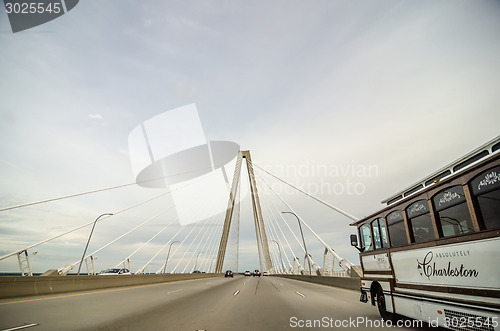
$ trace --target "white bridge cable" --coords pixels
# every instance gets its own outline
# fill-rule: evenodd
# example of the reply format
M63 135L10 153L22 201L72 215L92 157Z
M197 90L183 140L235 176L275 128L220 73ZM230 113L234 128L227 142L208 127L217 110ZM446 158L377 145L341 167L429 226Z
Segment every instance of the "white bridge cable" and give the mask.
M275 178L282 182L298 191L315 200L341 214L355 221L359 221L359 219L343 210L317 197L316 197L309 193L287 182L272 174L255 164L253 164L254 166L262 171Z
M201 232L201 230L200 230L193 239L186 250L185 251L181 258L175 266L173 270L172 269L172 273L175 273L177 269L187 254L190 250L192 246L197 239ZM205 223L203 222L197 222L193 230L198 227L201 223ZM203 224L202 229L203 227L206 224ZM189 236L191 233L190 231L190 233ZM179 247L181 247L180 245ZM175 252L174 253L175 255Z
M204 222L196 222L192 229L189 233L179 245L173 253L172 255L175 255L179 249L183 246L184 242L190 237L193 232L200 224ZM185 252L183 256L178 262L176 266L174 268L171 273L175 273L176 270L179 265L184 257L190 248L192 244L199 234L198 234L194 240L193 238L193 240L188 248Z
M218 231L215 231L212 242L210 247L212 247L209 252L208 256L209 260L206 260L204 264L202 265L202 269L200 270L207 270L209 273L211 269L211 263L213 259L216 259L218 250L218 246L217 243L220 242L220 238L222 235L222 233L224 222L225 217L221 217L221 219L215 224L215 228L219 227ZM210 260L210 264L209 266L209 262ZM216 224L219 223L221 224ZM215 264L214 267L215 269ZM207 268L208 265L208 270Z
M199 224L201 222L197 222L197 223L191 230L188 234L171 255L172 256L174 256L177 251L181 248L183 244ZM154 255L154 257L145 264L138 272L142 273L146 269L148 265L152 263L152 262L166 246L165 244L164 246L160 248L158 252ZM195 217L192 216L191 219L199 219L198 215L194 215ZM181 230L185 228L186 227L182 225ZM194 201L200 201L199 199L195 199ZM163 266L160 267L163 268ZM165 272L167 271L166 269Z
M188 267L191 263L195 255L199 252L198 255L202 255L203 253L203 249L199 250L201 244L204 243L205 246L205 239L206 237L213 228L211 230L210 225L211 221L210 223L211 218L206 221L205 231L200 230L201 234L203 231L203 235L196 245L196 247L192 253L191 257L190 257L181 273L185 273ZM196 266L194 263L192 271L191 272L193 271ZM199 256L196 257L199 258Z
M213 226L215 230L211 234L208 242L207 253L207 257L209 260L212 255L215 240L217 237L218 231L218 224L219 220L216 220L216 222L214 222ZM208 263L207 259L203 259L201 265L200 270L206 270L206 266Z
M292 234L298 244L304 253L305 255L305 249L301 242L296 235L282 215L281 211L279 214L283 222L287 227ZM284 204L284 201L279 196L261 176L257 173L256 173L258 177L262 179L263 183L282 201Z
M319 266L315 263L310 255L307 255L306 251L304 247L283 217L281 213L280 214L280 215L283 221L287 226L290 231L293 235L297 242L304 252L304 262L305 264L306 259L311 262L311 266L316 266L314 267L319 268ZM259 174L257 174L271 191L291 210L295 213L301 222L304 223L303 221L291 208L271 187ZM309 227L308 227L311 231L314 235L314 231ZM322 244L326 245L324 242ZM324 247L328 249L326 246Z
M269 216L268 227L271 234L279 245L280 255L280 261L279 265L282 270L285 262L282 258L282 252L285 256L285 259L290 266L291 268L291 264L287 254L285 249L284 251L284 247L276 229L273 223L277 221L276 220L274 215L271 210L272 209L268 206L268 202L266 200L267 207L265 204L264 208L268 208L266 209L269 210L268 214L272 216L270 218ZM261 199L261 201L264 200L264 201L267 199ZM284 273L287 270L283 270Z
M322 239L319 236L300 216L296 213L294 209L279 196L267 183L263 178L259 176L263 181L287 207L291 211L296 215L300 222L306 226L309 230L316 238L334 257L338 259L339 265L346 271L350 273L353 264L349 261L347 259L343 258L334 250ZM278 178L272 175L271 176ZM267 171L263 171L267 173Z
M65 232L49 238L36 243L21 249L12 252L6 255L0 257L0 261L1 261L9 257L28 250L56 239L68 234L72 233L95 223L95 221L92 221L85 224L72 229ZM122 213L147 203L154 200L172 193L173 192L186 187L195 183L195 181L182 186L156 196L148 199L141 202L118 211L113 213L113 215L103 217L98 219L96 223L101 222Z
M293 258L295 259L296 255L293 250L289 242L280 225L277 219L273 217L276 224L282 236L287 244L289 250ZM270 203L274 208L279 216L281 217L283 222L288 225L284 219L280 211L276 206L272 199L271 198L268 194ZM293 269L293 267L291 263L286 254L286 250L284 248L283 251L285 254L287 260L291 269ZM267 194L269 191L268 188L264 186L264 190ZM273 223L271 223L273 225L273 229L274 227ZM262 189L262 184L261 187ZM280 243L281 245L281 240Z
M274 257L275 262L273 262L274 269L280 271L280 273L284 273L282 266L285 263L280 259L282 258L281 249L281 244L279 244L280 240L279 239L272 230L271 225L272 221L272 217L274 217L265 203L262 202L267 199L262 199L262 194L260 194L260 198L262 210L266 220L267 220L264 224L267 229L266 230L267 235L268 239L268 245L273 252L272 254ZM280 246L277 248L275 244L277 242Z
M214 241L208 247L214 247L208 250L207 258L204 263L202 263L200 270L205 270L208 265L208 272L210 272L211 268L212 261L217 258L218 252L218 244L221 238L224 226L225 217L227 212L227 207L225 212L221 214L221 219L216 221L220 222L220 231L215 232ZM236 190L237 198L234 200L239 202L237 206L238 210L238 219L239 221L240 203L241 197L240 193L241 189L241 176L239 176L239 182ZM239 248L239 224L238 227L238 232L237 234L238 242L237 244ZM237 250L237 257L239 253ZM231 188L229 188L229 189L231 193ZM217 225L214 226L217 228ZM233 179L234 182L234 176ZM215 264L214 267L215 269Z
M207 254L204 256L209 256L208 253L210 251L210 246L212 238L213 237L214 237L218 229L217 224L221 218L219 214L219 217L215 219L215 222L214 222L209 223L210 228L211 226L212 228L209 235L202 248L201 249L202 252L206 252ZM200 266L197 270L203 270L202 266L205 259L200 260ZM195 265L192 266L194 267L191 270L192 273L194 271Z
M179 233L183 230L184 230L184 227L181 227L174 235L174 236L169 239L169 241L164 244L161 249L157 251L157 252L143 267L138 270L137 270L136 274L142 274L147 267L160 253L168 244L172 242L172 240L176 238Z
M202 231L205 233L204 234L202 238L198 243L193 254L192 254L183 270L182 269L181 274L185 272L192 259L194 254L196 254L201 243L204 239L208 231L204 231L203 231L203 226L208 229L210 222L211 219L217 216L217 214L215 211L216 206L212 204L212 205L209 206L211 207L208 211L208 215L213 215L209 217L208 218L204 216L199 218L204 221L198 223L204 223L202 228L200 231L193 240L181 259L176 266L173 271L175 271L178 266L184 258L186 254L187 254L198 237ZM195 197L194 196L193 201L208 201L206 198L205 200L203 195L199 197Z
M132 253L119 263L114 267L117 268L121 265L127 261L139 251L165 230L177 219L175 217L174 219L159 231L154 235L147 241L145 242Z
M164 214L168 211L174 207L174 205L172 205L140 224L111 241L83 258L84 260L94 255L107 247L133 232L146 224ZM64 270L64 271L73 269L79 262L80 264L81 259L79 259L79 260L67 266L60 269L58 270L60 271Z
M97 189L85 192L67 195L65 196L47 199L23 204L6 207L0 208L0 212L34 205L41 204L54 201L76 197L115 189L124 187L131 186L162 179L184 175L194 172L197 172L202 170L211 169L211 167L205 168L182 173L160 177L142 181L118 185L105 188Z

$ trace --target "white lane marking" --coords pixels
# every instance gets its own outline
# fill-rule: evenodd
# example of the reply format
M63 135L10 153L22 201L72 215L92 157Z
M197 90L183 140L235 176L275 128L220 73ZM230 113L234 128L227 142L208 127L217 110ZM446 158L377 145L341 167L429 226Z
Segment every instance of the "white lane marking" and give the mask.
M238 295L240 291L239 290L233 293L234 296Z
M285 286L281 283L280 284L281 286Z
M242 284L245 286L247 283Z
M295 293L301 296L301 297L305 297L305 295L301 293L296 291Z
M184 289L180 289L178 290L173 291L166 293L169 294L170 294L182 291Z
M29 325L25 325L17 327L7 329L1 330L4 331L9 331L18 330L31 327L39 325L37 324L27 324Z

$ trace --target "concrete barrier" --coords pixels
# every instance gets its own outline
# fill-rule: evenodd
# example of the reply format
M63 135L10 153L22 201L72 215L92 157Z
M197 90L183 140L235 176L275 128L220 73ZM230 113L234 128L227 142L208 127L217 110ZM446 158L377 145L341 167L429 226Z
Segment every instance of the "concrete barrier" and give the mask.
M340 277L319 276L299 275L271 275L276 277L280 277L315 283L325 285L343 288L355 290L359 290L361 285L360 284L360 278Z
M84 275L76 276L48 276L44 277L36 276L29 277L15 276L10 276L0 277L0 298L9 298L73 292L119 287L160 283L184 280L198 279L216 277L220 277L224 274L194 273L196 274L164 274L142 275L126 275L92 276Z

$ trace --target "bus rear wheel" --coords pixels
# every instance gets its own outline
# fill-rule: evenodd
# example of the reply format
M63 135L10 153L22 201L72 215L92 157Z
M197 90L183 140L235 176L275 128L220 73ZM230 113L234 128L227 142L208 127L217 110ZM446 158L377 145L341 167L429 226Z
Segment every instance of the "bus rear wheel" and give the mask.
M386 302L385 297L383 291L381 287L378 287L375 294L376 296L377 308L378 306L379 313L384 320L389 320L393 321L395 318L395 314L392 313L387 311L386 306Z

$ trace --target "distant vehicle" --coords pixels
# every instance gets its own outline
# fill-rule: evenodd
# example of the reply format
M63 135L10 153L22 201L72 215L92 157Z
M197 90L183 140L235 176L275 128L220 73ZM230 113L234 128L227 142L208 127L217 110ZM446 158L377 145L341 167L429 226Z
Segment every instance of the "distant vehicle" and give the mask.
M132 274L128 269L124 268L110 268L112 269L107 269L101 272L99 275L130 275Z
M260 271L256 269L253 274L254 278L256 276L260 277L261 275Z
M203 273L199 270L194 270L193 273Z
M244 275L247 276L252 276L251 272L247 270L248 271L245 271Z
M261 274L264 276L269 276L269 273L266 271L265 271Z
M231 270L227 270L225 273L225 277L233 277L233 272Z

